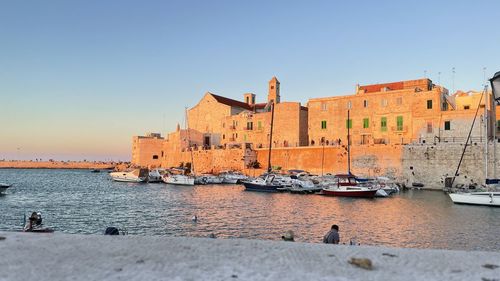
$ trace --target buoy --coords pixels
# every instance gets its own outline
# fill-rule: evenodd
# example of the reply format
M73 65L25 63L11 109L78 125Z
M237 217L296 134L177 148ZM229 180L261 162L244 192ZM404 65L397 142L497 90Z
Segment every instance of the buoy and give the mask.
M194 215L191 220L194 222L197 222L197 217L198 216Z

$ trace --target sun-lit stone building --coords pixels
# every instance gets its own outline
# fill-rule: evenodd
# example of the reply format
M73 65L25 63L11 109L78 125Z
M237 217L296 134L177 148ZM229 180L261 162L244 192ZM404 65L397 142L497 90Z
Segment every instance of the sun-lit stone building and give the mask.
M354 95L310 99L308 103L309 113L308 125L309 129L309 145L328 145L345 144L347 139L348 125L352 145L387 144L406 144L414 142L438 142L445 139L451 142L451 138L466 137L479 101L480 93L457 94L450 96L447 89L441 86L433 84L429 78L389 83L358 86ZM483 132L480 125L474 126L473 137L480 138ZM481 104L484 112L485 98Z
M269 143L271 124L272 107L274 107L273 145L282 147L307 145L307 108L302 106L299 102L281 102L280 83L274 76L269 82L267 101L263 103L256 103L256 95L252 93L245 93L243 102L216 95L207 92L197 105L188 110L188 123L190 128L203 134L203 146L208 147L213 146L225 146L246 143L250 143L258 147L268 147Z
M162 159L164 155L162 148L164 142L164 138L158 133L147 133L146 136L134 136L132 139L132 157L131 161L133 164L145 167L159 167L161 163Z

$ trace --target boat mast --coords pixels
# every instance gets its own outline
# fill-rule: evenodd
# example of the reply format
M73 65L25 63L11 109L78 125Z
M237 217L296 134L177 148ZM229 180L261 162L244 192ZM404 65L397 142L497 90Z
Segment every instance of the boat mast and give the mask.
M456 177L458 176L458 172L464 156L466 148L467 148L471 135L477 116L483 96L485 92L483 89L483 91L478 104L474 118L470 129L465 143L464 148L462 152L460 160L456 170L453 176L450 187L452 187Z
M273 103L271 105L271 123L270 136L269 143L268 160L268 173L271 172L272 168L271 167L271 156L272 138L273 130L274 112L274 100Z
M349 176L351 174L350 169L350 110L348 110L347 115L348 119L347 120L347 147L348 165L348 174Z
M484 149L485 159L485 184L488 178L488 139L489 137L488 132L489 125L488 106L488 100L489 102L487 90L487 85L484 86L485 98L485 107L484 116L485 136L485 145Z
M185 120L186 120L185 124L185 128L187 131L188 143L188 147L190 151L191 163L191 172L194 177L195 173L195 170L193 153L191 145L190 134L189 126L188 124L188 120L187 107L185 107Z

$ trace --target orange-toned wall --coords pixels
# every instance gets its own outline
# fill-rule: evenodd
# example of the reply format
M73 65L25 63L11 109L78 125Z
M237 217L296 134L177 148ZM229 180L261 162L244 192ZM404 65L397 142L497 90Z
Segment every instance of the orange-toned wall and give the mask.
M437 87L429 91L417 91L413 89L408 89L369 93L359 93L355 95L347 96L312 99L308 102L309 116L309 142L314 141L315 145L319 145L323 137L330 142L341 139L341 143L346 143L347 135L346 121L347 122L348 103L352 104L349 110L352 127L350 131L352 142L354 144L368 143L369 144L382 142L395 144L400 143L407 143L416 138L415 132L420 130L420 124L414 125L414 120L421 119L431 119L439 115L441 104L441 88ZM402 130L397 130L397 116L402 116L403 120ZM382 117L387 118L387 130L382 132L381 123ZM432 100L432 109L427 109L427 100ZM368 128L364 128L363 122L364 118L368 118ZM326 121L326 129L322 129L321 122Z
M254 147L268 147L271 121L271 112L259 112L255 113L248 111L244 111L237 115L229 116L224 118L223 125L224 130L221 143L224 144L245 142L254 144ZM300 103L294 102L284 102L275 105L273 132L273 146L279 147L283 147L287 146L292 147L307 145L307 111L301 107ZM251 122L253 126L251 130L248 125Z
M317 146L315 147L281 148L273 148L271 154L271 163L273 167L279 166L282 170L299 169L306 170L312 173L318 174L335 173L347 173L347 148L344 146ZM351 147L351 172L355 174L371 176L376 175L385 175L393 177L401 177L402 146L398 145L366 145L366 146ZM268 149L257 149L257 159L263 168L266 169L268 161Z
M164 140L163 138L156 138L137 136L132 137L132 157L131 164L144 167L159 167L161 163L161 159L164 154L162 148ZM154 160L153 156L158 157Z

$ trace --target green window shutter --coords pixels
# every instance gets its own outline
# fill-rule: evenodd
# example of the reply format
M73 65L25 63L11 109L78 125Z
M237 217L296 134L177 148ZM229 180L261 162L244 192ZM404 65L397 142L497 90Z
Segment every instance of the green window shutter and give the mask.
M397 129L398 131L402 131L403 129L403 116L397 116Z
M327 121L323 120L322 122L321 120L321 129L326 129L327 127Z
M351 129L352 127L352 119L347 119L346 122L346 128L347 128Z
M261 121L258 121L258 129L262 129L262 125Z
M387 132L387 117L381 117L381 131L385 132L386 130Z
M363 121L363 128L369 128L369 118L364 118Z

